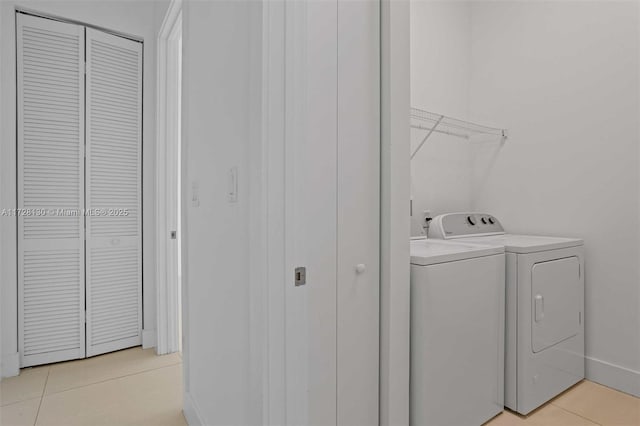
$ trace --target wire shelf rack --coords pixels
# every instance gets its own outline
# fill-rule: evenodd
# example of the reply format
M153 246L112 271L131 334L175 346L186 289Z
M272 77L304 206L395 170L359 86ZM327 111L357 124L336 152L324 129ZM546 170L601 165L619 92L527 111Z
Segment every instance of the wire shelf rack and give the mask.
M507 138L507 130L483 125L427 111L412 107L410 113L411 123L411 127L426 132L425 136L411 155L412 159L422 147L429 137L434 133L444 134L465 139L470 139L476 135L482 135L499 138L503 143Z

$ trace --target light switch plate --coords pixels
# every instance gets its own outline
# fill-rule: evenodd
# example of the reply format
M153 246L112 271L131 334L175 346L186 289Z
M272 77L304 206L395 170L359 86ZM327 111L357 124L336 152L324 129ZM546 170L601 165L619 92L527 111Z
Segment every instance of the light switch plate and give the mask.
M228 182L227 197L229 203L236 203L238 198L238 168L235 166L228 170Z
M197 181L193 181L192 184L192 194L191 199L193 208L194 207L199 207L200 205L199 190L199 182Z

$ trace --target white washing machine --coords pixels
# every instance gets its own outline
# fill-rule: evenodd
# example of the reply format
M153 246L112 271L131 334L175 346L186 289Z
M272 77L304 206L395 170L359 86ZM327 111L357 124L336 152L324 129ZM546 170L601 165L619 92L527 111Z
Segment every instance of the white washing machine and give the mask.
M454 213L437 216L432 222L429 231L430 238L445 239L451 241L495 245L506 249L506 277L505 406L522 414L527 414L578 382L584 378L584 257L583 240L579 239L507 234L498 220L490 214L478 213Z
M503 411L504 387L504 288L505 259L503 247L422 239L417 239L410 242L411 264L411 369L410 392L410 424L418 426L479 426Z

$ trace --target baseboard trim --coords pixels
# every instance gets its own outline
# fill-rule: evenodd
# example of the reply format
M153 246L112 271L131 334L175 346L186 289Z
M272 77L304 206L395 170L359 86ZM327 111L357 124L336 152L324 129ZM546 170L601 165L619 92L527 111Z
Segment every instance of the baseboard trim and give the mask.
M2 354L2 364L0 367L0 376L3 378L18 376L20 371L20 356L19 351L11 354Z
M586 357L585 361L586 379L629 394L640 398L640 372L629 369L590 357Z
M183 412L189 426L204 426L205 424L202 416L197 404L194 400L189 392L185 392L183 400Z
M156 329L143 329L142 334L142 345L143 349L146 349L156 347L157 338L157 334Z

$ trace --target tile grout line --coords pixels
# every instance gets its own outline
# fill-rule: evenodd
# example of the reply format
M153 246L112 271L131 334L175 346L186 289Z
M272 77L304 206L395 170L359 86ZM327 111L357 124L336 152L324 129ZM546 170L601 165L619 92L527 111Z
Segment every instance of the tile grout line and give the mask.
M48 395L46 392L46 386L53 366L66 364L64 362L51 364L46 366L38 366L33 368L42 368L47 367L47 376L45 379L45 384L43 390L43 392L40 397L23 398L7 403L0 403L0 407L6 407L37 399L42 400L44 397L77 389L93 385L107 382L111 380L115 380L136 375L177 365L183 364L183 360L181 358L179 361L169 364L157 367L145 369L137 372L109 378L95 382L73 387L66 389L49 393Z
M95 385L105 383L110 381L117 380L138 375L158 370L176 366L177 365L182 365L182 361L177 363L171 364L145 370L140 371L138 372L110 378L87 384L74 387L50 393L44 396L49 396L67 392L78 389L84 388Z
M0 413L1 411L1 410L7 407L10 407L14 405L23 403L37 399L41 399L41 397L32 397L30 398L22 399L14 401L9 403L5 403L4 405L0 405Z
M585 416L558 405L553 402L555 401L551 401L551 405L562 410L566 412L577 416L599 426L603 426L602 424L598 422L593 419L586 417Z
M36 425L38 420L39 414L45 394L46 389L48 382L49 376L51 371L51 367L50 365L47 371L47 374L41 395L40 400L38 407L38 408L34 422L34 426Z

